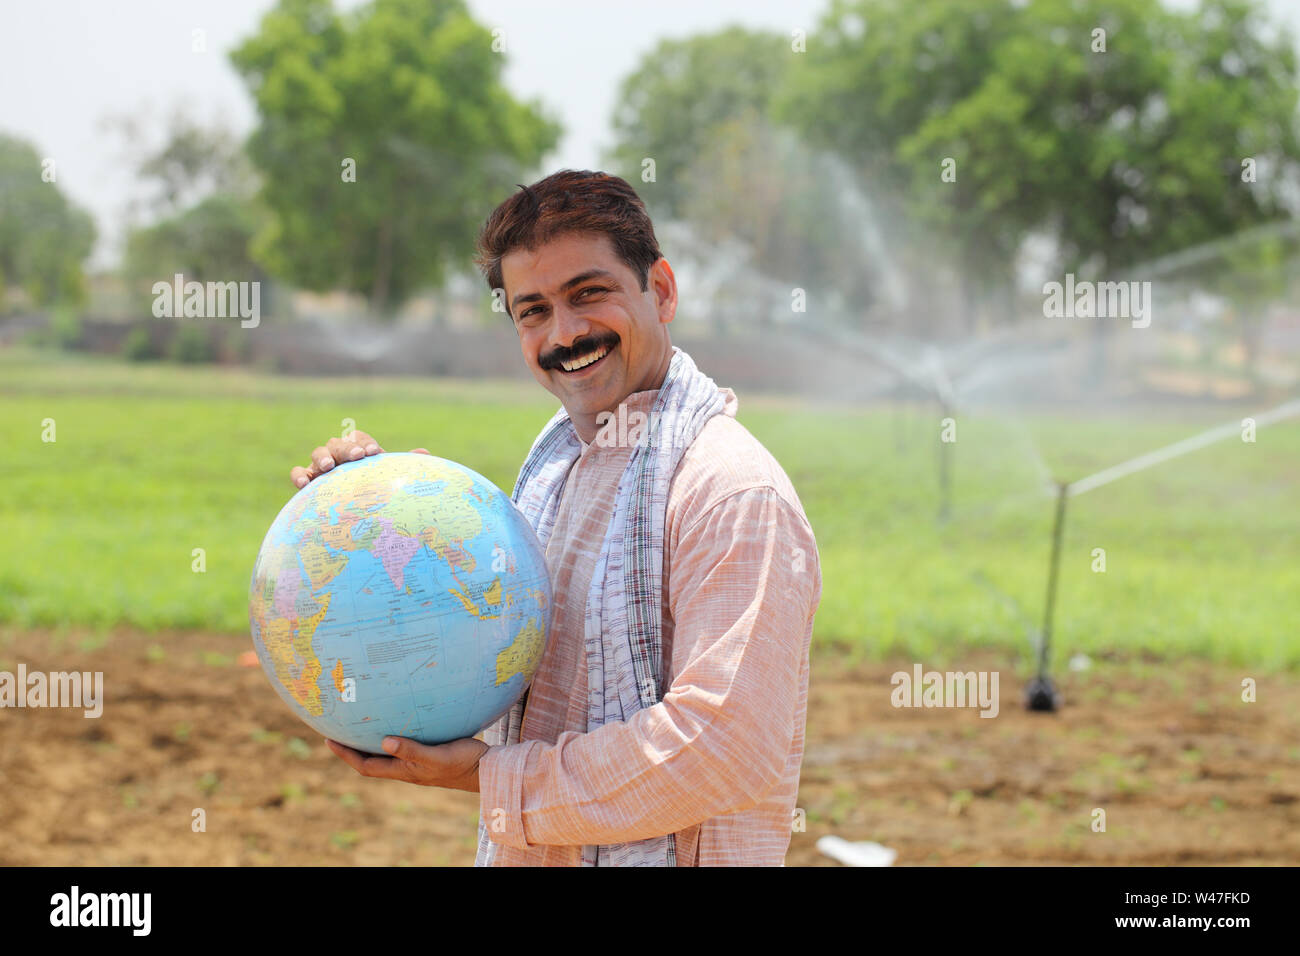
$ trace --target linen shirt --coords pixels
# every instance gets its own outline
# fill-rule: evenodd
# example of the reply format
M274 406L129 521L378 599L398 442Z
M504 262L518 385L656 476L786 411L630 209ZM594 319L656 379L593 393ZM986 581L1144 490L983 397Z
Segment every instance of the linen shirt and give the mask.
M585 603L615 501L617 486L637 436L628 428L650 412L658 390L637 392L625 399L626 417L614 416L581 451L567 478L546 552L554 603L548 644L527 695L519 743L488 749L479 765L480 811L499 866L580 866L583 845L610 844L675 833L677 865L783 865L791 834L804 742L811 633L822 586L814 535L793 487L779 464L735 417L739 405L732 390L724 388L725 410L708 421L681 458L669 488L664 536L662 630L664 697L652 707L587 732L588 680L584 640Z

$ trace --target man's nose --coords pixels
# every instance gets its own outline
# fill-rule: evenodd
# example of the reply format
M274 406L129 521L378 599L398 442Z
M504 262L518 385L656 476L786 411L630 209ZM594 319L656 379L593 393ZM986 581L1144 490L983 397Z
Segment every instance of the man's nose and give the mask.
M564 304L560 304L555 307L554 315L555 319L551 330L550 343L553 347L569 347L575 342L591 333L591 323L577 311Z

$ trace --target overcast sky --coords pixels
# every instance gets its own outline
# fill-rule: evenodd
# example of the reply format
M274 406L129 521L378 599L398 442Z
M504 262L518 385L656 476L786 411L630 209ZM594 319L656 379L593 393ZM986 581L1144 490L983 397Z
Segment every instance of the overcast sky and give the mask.
M242 135L255 124L251 100L225 54L252 32L275 0L0 0L0 129L31 141L43 157L55 158L59 186L95 215L102 235L94 262L103 265L116 258L124 211L134 187L121 140L101 126L106 117L128 115L142 119L158 139L166 116L179 106L204 124L220 120ZM616 84L660 38L715 30L733 23L788 32L795 27L811 30L828 0L658 0L648 3L602 0L468 0L474 16L487 27L504 29L508 53L505 82L519 98L539 98L561 117L566 136L545 167L599 168L599 151L609 144L609 121ZM1269 0L1268 6L1300 36L1300 0ZM207 53L192 51L192 31L205 30ZM337 6L353 7L358 0L345 0Z

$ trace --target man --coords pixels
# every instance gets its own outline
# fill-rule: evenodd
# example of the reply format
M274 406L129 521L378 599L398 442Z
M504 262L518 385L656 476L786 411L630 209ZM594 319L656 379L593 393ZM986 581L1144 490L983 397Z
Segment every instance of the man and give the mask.
M659 249L644 205L625 181L605 174L564 170L512 195L490 215L479 237L478 264L515 325L526 365L563 406L539 436L521 470L514 497L544 543L554 596L551 630L543 659L523 701L478 738L429 747L397 737L384 740L391 757L367 756L331 741L334 752L362 774L481 793L477 865L781 865L789 845L804 743L809 646L822 583L814 535L782 467L736 419L737 401L731 389L720 389L668 338L678 299L674 273ZM315 450L311 466L291 472L299 488L336 463L383 450L359 431Z

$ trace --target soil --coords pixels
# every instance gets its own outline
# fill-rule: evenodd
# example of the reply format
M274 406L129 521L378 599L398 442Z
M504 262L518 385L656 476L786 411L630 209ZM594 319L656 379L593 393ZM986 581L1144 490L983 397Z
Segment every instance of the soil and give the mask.
M826 652L813 660L801 788L787 866L841 865L817 851L821 835L875 841L897 851L896 865L1145 865L1296 864L1300 861L1300 682L1289 674L1255 675L1198 661L1104 660L1056 676L1065 703L1057 713L1027 712L1020 703L1025 678L1003 654L963 653L961 669L999 671L1000 712L990 720L973 708L894 708L890 674L912 670L914 661L856 664ZM98 720L71 709L0 709L0 865L470 865L474 855L478 795L362 778L345 766L281 704L258 667L238 664L249 643L229 635L117 633L107 638L0 630L0 669L104 671L105 709ZM1242 681L1254 677L1256 701L1242 701Z

